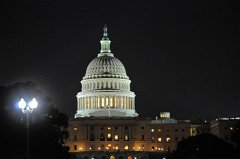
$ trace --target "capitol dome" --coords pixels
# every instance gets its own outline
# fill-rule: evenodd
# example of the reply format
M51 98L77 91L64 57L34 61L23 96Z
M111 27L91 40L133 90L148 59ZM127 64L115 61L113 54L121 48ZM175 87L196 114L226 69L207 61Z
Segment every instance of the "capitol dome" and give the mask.
M121 61L112 54L110 48L110 41L107 34L107 28L105 24L104 29L103 37L101 41L101 50L97 57L91 61L87 68L86 73L81 82L82 86L82 91L77 94L77 113L75 114L75 118L82 117L88 117L92 116L97 117L134 117L138 116L135 110L135 93L130 90L130 84L131 82L128 77L124 66Z
M126 73L125 68L121 61L112 55L113 56L107 55L103 55L105 56L100 55L99 56L91 61L87 68L87 70L85 76L84 75L83 79L104 78L117 78L128 79L128 77Z

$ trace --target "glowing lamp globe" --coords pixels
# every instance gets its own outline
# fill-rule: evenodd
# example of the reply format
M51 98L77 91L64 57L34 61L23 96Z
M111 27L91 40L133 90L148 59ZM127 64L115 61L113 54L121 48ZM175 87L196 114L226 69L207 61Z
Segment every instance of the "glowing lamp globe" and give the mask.
M19 108L24 109L26 107L26 103L24 99L22 97L18 104Z
M34 97L30 103L29 102L29 106L32 110L33 109L37 108L38 104L38 103Z

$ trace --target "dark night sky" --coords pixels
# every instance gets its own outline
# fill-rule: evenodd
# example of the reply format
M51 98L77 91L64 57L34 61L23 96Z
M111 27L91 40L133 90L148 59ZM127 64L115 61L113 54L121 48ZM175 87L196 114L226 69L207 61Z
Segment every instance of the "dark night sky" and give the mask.
M1 22L0 51L0 85L8 85L18 82L33 81L48 95L52 98L56 106L72 118L76 110L76 94L81 88L80 82L85 73L86 68L92 59L96 57L100 49L100 40L102 36L102 28L105 22L108 26L109 36L112 42L111 49L115 56L122 61L132 82L131 88L136 94L136 110L142 116L155 116L162 111L170 111L173 117L179 119L195 119L200 118L211 119L222 116L238 116L240 112L240 56L239 52L240 44L239 7L234 2L205 0L165 0L136 2L124 1L113 2L112 0L90 1L84 0L62 1L58 0L52 1L47 0L29 1L8 1L3 5Z

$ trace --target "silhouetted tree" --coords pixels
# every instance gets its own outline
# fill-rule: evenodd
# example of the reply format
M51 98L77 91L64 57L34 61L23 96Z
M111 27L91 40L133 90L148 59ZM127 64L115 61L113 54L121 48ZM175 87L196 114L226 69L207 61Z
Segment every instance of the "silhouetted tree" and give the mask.
M210 159L214 158L219 159L221 158L234 159L236 158L236 149L230 143L226 142L223 140L214 135L210 134L202 134L193 137L189 137L188 139L183 140L178 143L176 152L174 154L175 158L180 159Z
M38 108L31 113L30 120L30 157L36 159L64 159L69 158L68 153L68 147L63 147L63 142L68 136L67 128L68 124L68 118L66 114L59 112L59 109L54 108L50 98L44 95L33 82L28 82L24 83L17 83L13 85L6 87L0 87L0 120L1 124L0 139L0 143L1 147L0 152L0 159L9 159L13 158L16 159L20 159L25 158L26 152L26 137L25 116L17 106L19 100L23 97L26 101L30 101L34 97L38 100L39 104Z

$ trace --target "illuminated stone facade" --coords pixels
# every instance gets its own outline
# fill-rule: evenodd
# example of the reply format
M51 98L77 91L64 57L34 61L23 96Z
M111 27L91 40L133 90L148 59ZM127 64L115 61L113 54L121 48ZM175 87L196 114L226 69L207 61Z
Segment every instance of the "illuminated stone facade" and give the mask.
M164 152L176 150L177 142L190 136L190 125L191 125L189 121L177 121L173 119L161 119L152 120L149 118L141 118L137 117L131 118L105 117L89 117L87 118L78 118L70 120L69 126L68 130L70 135L68 140L66 143L70 148L70 152L93 151L144 151L153 152L151 151Z

